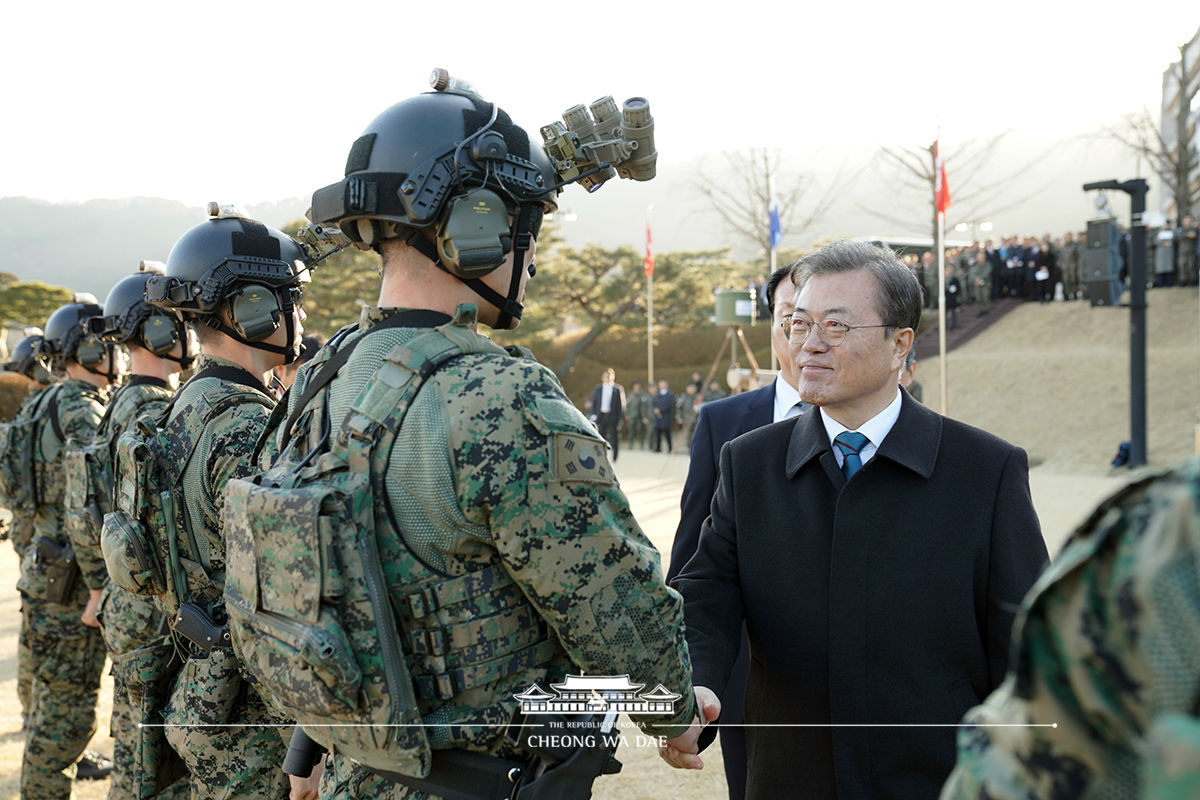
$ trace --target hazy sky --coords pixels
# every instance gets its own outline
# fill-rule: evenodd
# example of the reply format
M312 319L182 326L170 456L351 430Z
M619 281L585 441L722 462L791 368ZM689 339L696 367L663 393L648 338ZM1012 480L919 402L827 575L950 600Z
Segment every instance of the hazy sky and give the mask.
M1144 105L1158 108L1162 72L1200 24L1195 0L1165 0L1151 4L1030 2L982 3L811 2L627 3L490 2L202 3L114 2L20 2L6 9L3 67L5 122L0 128L0 196L27 195L56 201L143 195L200 204L209 199L247 203L305 195L340 178L349 145L376 114L398 100L425 90L431 67L444 65L531 130L558 117L566 107L607 95L648 97L656 122L661 171L700 152L763 145L809 150L820 145L926 144L941 121L944 148L952 153L955 140L1017 127L1053 136L1109 122Z

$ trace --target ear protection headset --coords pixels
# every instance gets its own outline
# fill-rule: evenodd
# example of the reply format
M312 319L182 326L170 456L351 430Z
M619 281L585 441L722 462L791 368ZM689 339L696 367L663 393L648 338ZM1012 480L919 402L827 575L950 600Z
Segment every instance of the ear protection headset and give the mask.
M187 338L181 326L173 319L162 314L151 314L140 324L138 332L140 341L147 350L160 357L169 354L178 342Z
M241 338L249 342L260 342L268 338L280 327L281 309L277 290L255 284L250 284L239 288L235 293L227 298L229 316L233 328Z

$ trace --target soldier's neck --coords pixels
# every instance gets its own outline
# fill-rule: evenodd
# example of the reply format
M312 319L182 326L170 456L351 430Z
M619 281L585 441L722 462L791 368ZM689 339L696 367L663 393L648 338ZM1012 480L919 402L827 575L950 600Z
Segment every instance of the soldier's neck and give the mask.
M264 384L268 383L273 367L282 360L279 355L248 346L223 335L216 335L201 343L200 350L204 355L221 359L232 363L259 377Z

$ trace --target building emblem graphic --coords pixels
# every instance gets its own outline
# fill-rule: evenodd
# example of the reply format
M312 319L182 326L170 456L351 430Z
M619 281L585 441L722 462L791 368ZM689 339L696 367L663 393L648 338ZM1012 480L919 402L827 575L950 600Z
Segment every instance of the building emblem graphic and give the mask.
M551 684L556 693L545 692L536 682L523 692L513 695L521 704L521 712L525 714L589 714L609 712L646 713L674 713L674 703L682 696L666 689L661 683L652 690L639 693L645 685L631 682L628 673L620 676L599 676L567 675L563 682Z

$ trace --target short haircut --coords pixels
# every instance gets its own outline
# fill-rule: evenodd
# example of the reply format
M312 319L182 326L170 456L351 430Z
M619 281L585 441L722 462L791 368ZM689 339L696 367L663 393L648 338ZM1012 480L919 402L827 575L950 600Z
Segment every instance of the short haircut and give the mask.
M780 282L786 277L790 275L793 264L776 269L769 278L765 288L769 314L773 319L775 303L774 302L776 290Z
M804 256L791 266L792 281L799 291L812 276L867 271L874 276L877 288L876 309L884 325L890 329L907 328L917 329L920 323L922 304L922 291L915 276L898 258L894 252L888 248L861 241L839 240L830 243Z

